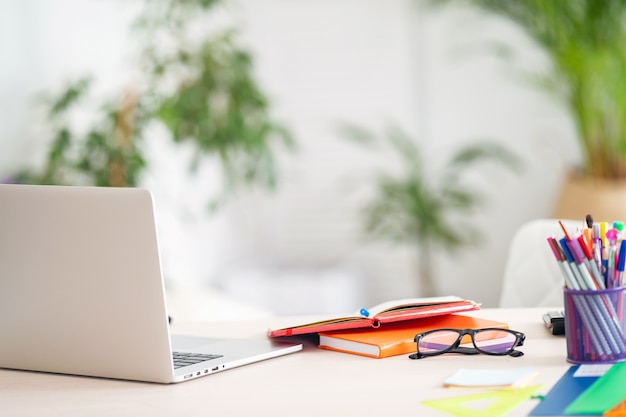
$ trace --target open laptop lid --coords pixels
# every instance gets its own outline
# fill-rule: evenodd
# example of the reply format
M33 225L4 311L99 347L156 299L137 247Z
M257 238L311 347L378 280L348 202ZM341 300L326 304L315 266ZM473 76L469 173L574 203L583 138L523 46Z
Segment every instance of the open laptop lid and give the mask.
M12 185L0 185L0 318L0 367L158 382L171 382L173 378L170 343L151 193L141 189Z

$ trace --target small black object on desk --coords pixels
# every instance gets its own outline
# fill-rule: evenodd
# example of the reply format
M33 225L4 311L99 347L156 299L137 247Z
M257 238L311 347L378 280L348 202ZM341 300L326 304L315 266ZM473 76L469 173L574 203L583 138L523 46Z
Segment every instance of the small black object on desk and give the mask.
M565 335L564 316L564 311L550 311L543 315L543 320L546 326L551 332L554 335Z

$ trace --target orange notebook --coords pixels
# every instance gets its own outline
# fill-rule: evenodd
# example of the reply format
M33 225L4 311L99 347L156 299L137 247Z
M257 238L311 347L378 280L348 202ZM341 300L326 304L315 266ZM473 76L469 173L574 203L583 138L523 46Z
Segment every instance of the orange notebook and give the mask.
M444 315L480 309L480 305L473 301L460 298L456 296L443 296L441 297L431 297L395 300L386 302L361 311L354 314L327 317L321 320L310 322L297 322L289 326L277 329L269 329L267 333L269 337L291 336L329 331L365 328L377 328L384 324Z
M503 322L457 314L446 315L390 324L384 328L372 329L351 330L320 333L319 348L360 355L375 358L383 358L391 356L414 353L416 349L414 338L416 334L430 330L444 328L474 329L492 327L508 329L508 324Z

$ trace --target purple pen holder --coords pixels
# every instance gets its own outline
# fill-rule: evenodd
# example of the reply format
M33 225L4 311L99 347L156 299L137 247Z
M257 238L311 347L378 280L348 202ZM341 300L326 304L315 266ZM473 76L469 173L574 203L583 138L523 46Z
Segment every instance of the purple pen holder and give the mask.
M567 347L567 361L575 364L592 363L613 363L626 360L626 286L599 290L572 290L564 287L565 334Z

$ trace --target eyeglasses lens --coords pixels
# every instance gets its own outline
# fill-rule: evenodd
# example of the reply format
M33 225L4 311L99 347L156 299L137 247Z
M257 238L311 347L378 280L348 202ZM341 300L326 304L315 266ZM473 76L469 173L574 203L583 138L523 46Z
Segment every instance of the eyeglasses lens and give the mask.
M474 339L477 348L486 352L498 354L503 354L508 352L515 347L517 338L514 334L503 330L481 330L476 332Z
M477 348L484 352L496 354L505 354L514 348L517 340L516 336L512 333L502 330L477 330L474 336L474 342ZM434 354L445 351L451 347L459 339L459 331L441 330L427 333L422 336L419 340L419 352L425 355ZM469 334L464 334L458 347L474 347Z
M444 351L452 346L457 340L459 336L459 332L444 330L433 332L424 335L419 341L419 351L423 354L432 354Z

